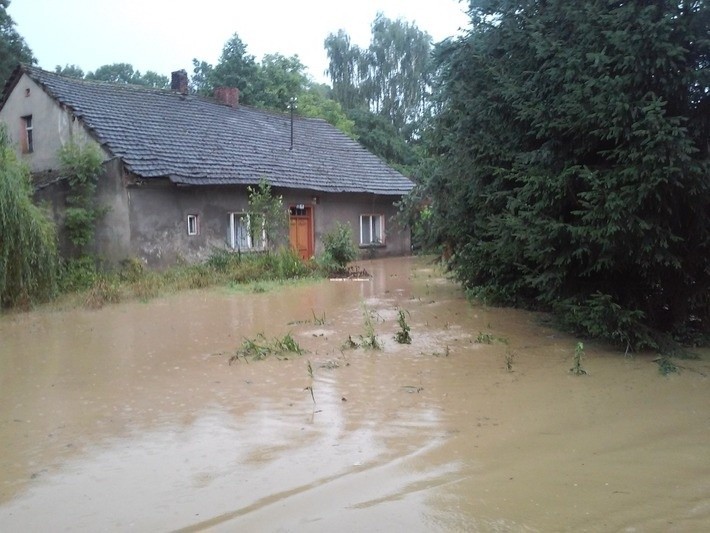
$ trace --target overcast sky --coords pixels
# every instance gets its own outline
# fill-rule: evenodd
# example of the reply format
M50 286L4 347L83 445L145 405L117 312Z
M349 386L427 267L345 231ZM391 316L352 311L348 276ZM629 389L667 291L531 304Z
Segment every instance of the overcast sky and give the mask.
M344 28L355 44L366 47L370 39L370 26L379 10L390 19L403 18L430 34L435 42L456 34L467 25L466 1L450 0L248 0L202 0L187 2L175 0L12 0L8 11L16 24L16 28L32 50L41 68L52 71L56 65L76 64L86 72L105 64L124 62L143 72L150 70L168 76L173 71L183 68L191 74L193 57L215 64L226 41L236 32L247 46L248 52L260 60L264 54L277 52L287 56L298 54L315 81L325 82L327 63L323 42L328 34Z

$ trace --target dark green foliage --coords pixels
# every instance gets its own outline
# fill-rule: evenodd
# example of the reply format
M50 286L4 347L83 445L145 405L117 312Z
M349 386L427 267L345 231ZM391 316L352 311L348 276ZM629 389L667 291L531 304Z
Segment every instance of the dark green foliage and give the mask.
M22 37L15 28L15 23L7 12L7 10L10 4L10 0L0 0L0 88L2 88L18 63L32 64L37 63L30 49Z
M708 154L710 123L709 38L710 10L705 2L639 2L613 3L597 0L582 3L555 1L475 1L470 4L473 29L464 39L444 44L437 52L443 85L432 153L435 163L423 193L433 198L431 224L432 240L455 251L451 264L458 277L473 294L502 303L553 309L563 323L586 335L605 338L630 348L656 347L661 339L681 332L691 336L710 330L710 189Z
M326 270L335 272L345 270L348 264L357 258L358 252L353 241L352 228L348 225L337 222L333 229L322 236L322 240L324 248L323 254L318 260Z
M247 54L247 46L236 33L225 43L218 64L213 66L204 61L193 59L193 74L192 86L195 91L206 96L210 96L216 87L235 87L239 89L240 95L240 102L247 105L253 105L255 96L257 96L255 84L258 66L253 55Z
M386 118L363 108L348 110L347 116L354 122L353 133L362 145L388 163L403 168L410 167L416 164L418 160L418 156L412 144L406 142L404 138Z
M13 149L8 146L5 130L0 127L0 308L18 305L28 305L32 302L50 299L56 291L57 255L57 248L55 227L46 215L32 203L32 188L28 170L17 158Z
M306 90L299 93L297 97L296 112L298 116L314 118L321 118L352 138L357 139L357 135L355 131L355 122L348 117L339 103L328 96L329 91L321 89L321 85L310 85Z

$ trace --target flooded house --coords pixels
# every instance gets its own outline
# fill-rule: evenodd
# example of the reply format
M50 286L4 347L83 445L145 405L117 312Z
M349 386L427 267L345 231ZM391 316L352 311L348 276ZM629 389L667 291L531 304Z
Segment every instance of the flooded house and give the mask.
M58 156L60 148L71 141L99 146L104 162L97 190L98 203L106 209L95 234L95 254L109 265L128 258L138 258L150 267L165 267L179 260L192 262L204 259L216 248L247 252L263 249L265 243L250 230L248 214L249 189L265 180L282 199L289 212L289 243L303 259L321 252L321 236L340 222L349 225L363 254L383 256L408 254L411 245L409 229L395 224L396 203L414 187L411 181L324 120L298 117L240 105L237 88L218 88L212 98L189 94L186 71L173 72L171 90L166 90L69 78L31 66L19 65L5 86L0 103L0 121L6 125L9 137L32 172L38 200L47 202L60 229L68 186Z

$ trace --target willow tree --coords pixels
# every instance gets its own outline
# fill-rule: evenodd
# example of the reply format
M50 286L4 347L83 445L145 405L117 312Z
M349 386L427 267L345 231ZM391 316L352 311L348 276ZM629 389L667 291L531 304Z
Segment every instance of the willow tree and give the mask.
M18 160L14 151L8 144L4 128L0 128L0 307L7 307L17 305L26 305L33 301L46 300L56 292L57 256L56 231L53 224L41 209L31 203L32 189L28 169Z
M472 32L439 50L442 78L441 111L434 134L433 153L436 164L426 190L433 199L431 223L437 239L453 250L452 267L471 292L499 302L553 310L560 320L585 334L606 338L630 348L658 347L671 337L689 340L710 332L710 167L708 152L710 134L710 66L709 9L705 1L610 2L599 0L578 3L562 0L471 1Z

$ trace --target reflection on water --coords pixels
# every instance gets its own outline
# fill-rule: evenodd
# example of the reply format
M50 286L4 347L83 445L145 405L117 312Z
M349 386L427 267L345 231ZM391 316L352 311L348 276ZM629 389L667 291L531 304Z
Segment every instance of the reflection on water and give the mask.
M662 379L649 355L628 359L587 342L586 377L569 375L575 339L540 325L536 315L514 310L472 306L427 262L409 258L367 262L373 281L284 287L265 294L232 293L226 289L190 292L151 302L122 304L96 311L34 312L0 318L0 531L55 530L92 531L99 529L317 531L341 530L474 531L690 531L710 528L710 471L707 460L710 437L708 358L685 362L683 373ZM280 337L290 332L307 351L302 357L227 365L228 357L246 336ZM344 339L362 334L364 307L374 312L382 351L341 350ZM398 308L406 310L414 341L400 346L393 339ZM480 333L491 334L492 344L475 343ZM313 314L327 318L325 324L313 324Z

